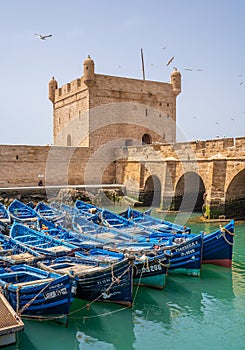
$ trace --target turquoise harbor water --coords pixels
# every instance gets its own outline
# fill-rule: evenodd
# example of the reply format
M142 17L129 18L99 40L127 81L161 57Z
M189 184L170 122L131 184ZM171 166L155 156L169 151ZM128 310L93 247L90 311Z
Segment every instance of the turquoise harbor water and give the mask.
M144 287L134 288L134 306L130 309L124 309L120 306L102 303L91 304L88 311L86 301L76 299L73 305L67 328L63 325L52 321L34 321L24 320L25 326L24 331L18 334L17 344L5 348L9 350L49 350L114 349L127 350L134 349L141 350L166 349L170 350L181 349L239 350L244 349L245 337L245 222L237 222L235 229L235 239L232 269L209 265L203 265L200 278L187 276L168 276L166 288L161 291ZM194 232L215 230L220 223L201 223L195 216L190 218L188 223Z

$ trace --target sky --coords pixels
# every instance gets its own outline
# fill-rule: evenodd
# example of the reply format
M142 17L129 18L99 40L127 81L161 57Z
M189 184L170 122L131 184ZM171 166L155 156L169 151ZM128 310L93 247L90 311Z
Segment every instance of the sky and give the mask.
M245 137L245 19L245 0L153 0L149 1L135 0L89 0L38 0L0 0L0 39L1 57L0 74L1 78L0 93L0 115L1 125L0 144L46 145L52 143L52 104L48 99L48 82L54 76L60 86L83 75L83 62L89 54L95 62L95 73L139 79L142 79L141 48L143 48L146 80L168 82L174 65L182 74L182 92L177 98L177 141L206 140L228 137ZM40 40L34 33L53 35L46 40ZM170 57L174 57L172 63L167 66Z

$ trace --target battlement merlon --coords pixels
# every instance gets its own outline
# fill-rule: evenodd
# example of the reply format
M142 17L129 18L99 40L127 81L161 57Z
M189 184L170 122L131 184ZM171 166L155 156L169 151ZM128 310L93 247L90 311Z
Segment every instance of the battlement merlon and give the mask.
M94 62L89 56L84 62L84 73L83 77L73 80L59 88L56 79L52 78L49 83L49 98L52 103L58 102L59 100L70 96L82 91L87 90L93 87L106 90L126 92L146 94L153 99L155 95L162 96L163 98L171 95L174 99L181 91L181 74L175 68L171 75L171 81L167 83L165 82L153 81L121 77L98 74L94 74Z

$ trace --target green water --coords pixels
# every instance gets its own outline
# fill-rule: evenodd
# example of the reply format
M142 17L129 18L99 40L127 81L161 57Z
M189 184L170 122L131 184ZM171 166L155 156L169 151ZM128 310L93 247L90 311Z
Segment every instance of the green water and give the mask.
M168 276L166 288L161 291L144 287L134 288L134 305L132 309L124 309L117 305L101 303L93 303L88 311L85 301L75 299L67 328L64 325L49 321L30 321L24 320L25 326L24 331L18 334L17 344L5 348L9 350L15 349L26 350L49 350L116 349L125 350L136 349L143 350L166 349L170 350L179 349L239 350L245 348L245 222L236 223L233 262L232 269L209 265L203 265L200 278L187 276ZM215 230L220 223L204 224L192 216L188 223L194 232ZM181 224L181 216L177 219Z

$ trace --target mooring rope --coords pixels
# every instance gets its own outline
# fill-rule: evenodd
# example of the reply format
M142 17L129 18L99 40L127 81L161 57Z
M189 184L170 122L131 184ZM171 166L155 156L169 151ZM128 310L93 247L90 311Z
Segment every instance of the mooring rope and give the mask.
M74 314L84 309L85 309L89 310L92 304L93 304L97 301L102 297L104 292L98 296L98 297L91 301L81 308L73 311L69 313L69 316ZM116 278L113 274L112 279L113 277L115 278L109 286L105 291L107 293L114 284L120 282L120 279L130 270L131 266L128 266L122 274ZM131 307L131 305L127 306L121 309L125 309ZM90 316L93 317L99 317L100 315L96 316ZM86 318L90 318L89 316Z
M42 288L42 290L41 290L28 302L23 306L21 310L17 312L19 316L20 315L24 312L22 311L24 311L30 306L43 291L54 281L52 279L47 285ZM17 290L18 294L19 292L19 291L21 288L22 287L18 287Z
M83 322L84 324L86 320L89 319L101 317L113 314L119 312L123 311L123 310L131 308L131 306L126 306L122 308L121 308L118 310L116 310L108 312L103 313L98 315L90 316L84 316L83 318ZM139 288L140 286L140 282L142 277L143 271L143 269L142 268L141 273L139 278L139 282L138 282L136 291L133 299L132 306L133 308L135 300L135 299L138 293ZM143 266L144 267L145 264L147 262L145 261Z
M223 232L230 234L231 236L235 236L235 233L230 232L229 230L224 227L223 228L220 224L220 230Z
M230 232L229 230L224 227L223 228L220 224L221 236L220 234L219 238L222 237L223 237L227 244L231 245L231 247L234 243L229 241L226 236L226 233L232 236L235 236L235 233Z

